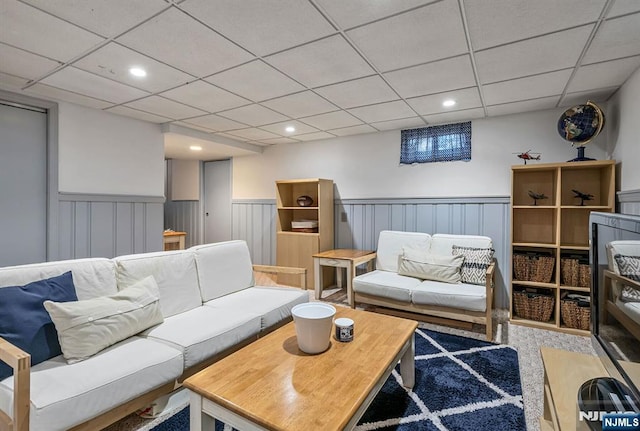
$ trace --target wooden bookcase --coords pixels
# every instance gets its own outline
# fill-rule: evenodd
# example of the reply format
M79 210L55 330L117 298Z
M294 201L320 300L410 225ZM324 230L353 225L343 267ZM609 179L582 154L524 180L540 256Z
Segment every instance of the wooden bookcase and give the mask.
M561 258L580 258L588 262L589 250L589 232L588 220L590 211L615 212L615 160L592 161L512 166L511 225L511 241L512 263L514 254L538 253L556 258L551 279L548 283L519 280L515 278L513 267L511 273L511 322L548 329L558 330L585 335L590 331L566 327L561 320L561 299L567 293L576 293L589 296L590 287L563 284L561 273ZM513 293L533 288L555 298L554 308L550 320L545 322L515 316L514 310ZM581 199L575 197L574 190L593 195L592 200L585 201L581 206ZM536 206L529 192L543 194L546 198L538 200Z
M333 181L326 179L296 179L294 180L280 180L276 182L277 217L276 224L276 264L280 266L299 267L307 269L306 285L307 289L314 289L314 268L312 255L322 251L334 249L334 204ZM299 220L314 220L318 222L317 232L293 232L291 222ZM313 202L310 206L299 206L296 199L303 195L310 196ZM295 278L289 279L290 275L282 274L277 280L284 284L295 284ZM330 282L332 278L331 273L326 273L326 279Z

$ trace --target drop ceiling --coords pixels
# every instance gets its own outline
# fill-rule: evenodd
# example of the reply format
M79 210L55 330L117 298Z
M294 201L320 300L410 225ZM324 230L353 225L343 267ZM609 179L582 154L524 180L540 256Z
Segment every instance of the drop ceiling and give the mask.
M69 102L164 125L168 158L222 158L260 151L264 146L299 142L567 106L591 100L605 102L640 65L640 1L634 0L349 0L55 0L3 0L0 4L0 89ZM193 137L212 150L197 157L187 151ZM134 66L145 69L148 76L139 79L128 72ZM450 108L441 105L447 98L458 102ZM294 132L284 131L287 126L296 127Z

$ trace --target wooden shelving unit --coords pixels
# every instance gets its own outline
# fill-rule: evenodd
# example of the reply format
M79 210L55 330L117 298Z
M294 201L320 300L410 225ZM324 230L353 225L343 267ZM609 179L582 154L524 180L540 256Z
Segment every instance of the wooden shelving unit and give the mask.
M561 299L567 293L588 294L591 287L563 285L561 274L561 258L578 257L588 261L589 247L589 215L590 211L615 212L615 160L608 160L512 166L511 225L511 255L521 253L538 253L554 257L555 261L552 279L544 283L516 279L512 269L511 294L511 319L513 323L586 335L589 331L565 327L561 318ZM529 290L535 287L539 292L552 295L555 300L554 308L551 319L546 322L527 319L514 315L513 292ZM585 201L583 206L572 190L576 190L593 195L592 200ZM539 194L543 194L548 198L538 200L536 206L529 194L530 191Z
M333 181L326 179L296 179L294 180L282 180L276 181L277 214L276 227L276 262L277 266L301 267L307 269L306 285L308 289L314 289L314 268L312 255L324 251L334 249L334 212ZM293 232L291 222L299 220L314 220L318 222L317 232ZM296 199L303 195L310 196L313 202L310 206L299 206ZM279 276L278 281L284 284L295 284L295 278L286 278L291 276L284 274ZM329 270L325 278L329 282L333 279Z

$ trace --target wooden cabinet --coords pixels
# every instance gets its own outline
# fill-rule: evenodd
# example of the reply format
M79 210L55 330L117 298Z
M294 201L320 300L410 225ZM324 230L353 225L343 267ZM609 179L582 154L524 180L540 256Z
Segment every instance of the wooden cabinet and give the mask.
M588 296L590 291L590 279L577 285L575 277L569 278L563 265L570 260L581 262L580 270L588 271L589 243L589 215L590 211L611 212L615 211L615 160L512 166L511 224L512 279L511 286L511 322L587 335L589 330L578 329L565 325L561 313L561 301L568 294L580 294ZM522 299L525 293L532 298L537 294L551 296L554 300L551 316L547 321L535 320L529 316L523 317L515 312L514 294ZM524 256L536 256L553 257L554 263L548 279L521 276L522 272L517 270L515 257L520 259ZM575 191L590 195L590 200L582 200ZM582 281L588 277L583 273ZM532 196L541 197L535 200Z
M298 180L282 180L276 181L277 214L276 227L276 264L280 266L301 267L307 268L306 289L314 289L314 273L313 254L334 248L334 206L333 181L326 179L300 179ZM308 229L312 232L296 231L292 227L292 222L309 221L317 222L317 228ZM302 196L309 196L312 201L310 205L300 206L297 199ZM287 274L278 277L278 281L285 284L294 284L296 279L287 279ZM325 274L331 279L331 274Z

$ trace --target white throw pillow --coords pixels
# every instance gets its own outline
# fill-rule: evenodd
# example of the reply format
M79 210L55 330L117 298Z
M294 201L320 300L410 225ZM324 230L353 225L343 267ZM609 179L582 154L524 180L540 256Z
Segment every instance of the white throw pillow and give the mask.
M437 255L431 254L425 251L403 247L403 254L399 257L398 274L416 278L453 283L458 283L461 279L460 271L464 260L464 256Z
M62 302L45 301L44 306L51 318L56 328L63 355L69 364L81 361L116 343L132 336L163 321L159 300L159 292L158 287L153 276L149 276L113 295L94 298L80 301Z

